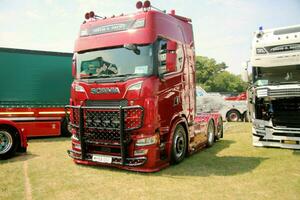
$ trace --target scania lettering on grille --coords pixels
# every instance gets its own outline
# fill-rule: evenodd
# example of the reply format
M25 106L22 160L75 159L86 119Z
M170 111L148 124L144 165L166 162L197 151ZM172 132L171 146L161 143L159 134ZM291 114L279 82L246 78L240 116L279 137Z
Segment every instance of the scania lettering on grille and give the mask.
M92 88L91 91L92 94L116 94L120 93L119 88Z

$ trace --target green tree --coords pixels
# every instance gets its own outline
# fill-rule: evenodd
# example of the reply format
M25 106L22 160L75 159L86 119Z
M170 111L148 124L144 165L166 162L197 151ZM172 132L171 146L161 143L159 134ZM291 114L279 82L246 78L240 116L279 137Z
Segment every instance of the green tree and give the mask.
M211 92L241 92L245 91L247 84L243 81L242 80L240 76L232 74L224 69L228 68L224 62L218 63L217 63L215 59L205 57L201 56L197 56L196 59L196 82L202 86L206 91Z

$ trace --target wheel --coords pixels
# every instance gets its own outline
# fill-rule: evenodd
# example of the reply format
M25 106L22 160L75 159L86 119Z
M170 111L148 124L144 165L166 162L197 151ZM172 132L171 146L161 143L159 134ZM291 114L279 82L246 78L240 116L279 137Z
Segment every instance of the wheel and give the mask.
M184 158L186 153L187 143L186 133L185 130L182 125L179 124L175 129L172 142L171 157L171 163L174 164L180 163Z
M209 147L213 146L215 138L215 129L213 120L210 120L207 127L207 147Z
M61 122L61 136L64 137L70 137L71 135L71 134L68 129L68 122L66 118L63 118Z
M5 129L1 128L3 129L0 129L0 159L6 159L11 157L12 156L13 156L17 149L18 145L18 141L19 141L16 133L14 130L6 128Z
M243 113L243 118L245 122L249 122L249 119L247 111Z
M20 147L18 150L18 152L22 153L26 153L27 151L27 147Z
M230 122L236 122L240 120L240 113L236 110L232 110L228 112L227 115L227 121Z
M220 140L218 139L223 138L223 121L221 117L218 118L217 130L215 138L215 140Z

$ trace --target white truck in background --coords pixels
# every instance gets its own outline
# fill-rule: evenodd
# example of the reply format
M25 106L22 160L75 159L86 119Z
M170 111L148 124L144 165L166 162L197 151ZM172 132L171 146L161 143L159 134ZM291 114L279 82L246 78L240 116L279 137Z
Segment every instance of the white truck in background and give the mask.
M255 32L252 44L251 62L252 68L252 83L248 93L249 111L252 117L253 127L252 126L253 146L266 146L297 149L300 149L300 25L286 27L266 30L263 30L261 26L259 31Z
M247 104L246 100L240 100L234 101L230 100L226 100L222 97L220 93L209 93L199 86L196 87L197 112L209 112L216 111L220 113L224 121L225 120L230 122L247 121L248 121L247 112Z

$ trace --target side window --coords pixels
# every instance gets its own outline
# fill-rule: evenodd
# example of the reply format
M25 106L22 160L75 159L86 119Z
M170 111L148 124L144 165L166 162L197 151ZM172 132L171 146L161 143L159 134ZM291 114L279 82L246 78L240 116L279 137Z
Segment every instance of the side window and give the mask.
M166 61L167 45L167 40L163 39L162 38L159 42L158 54L159 68L159 72L160 74L164 74L166 71Z

